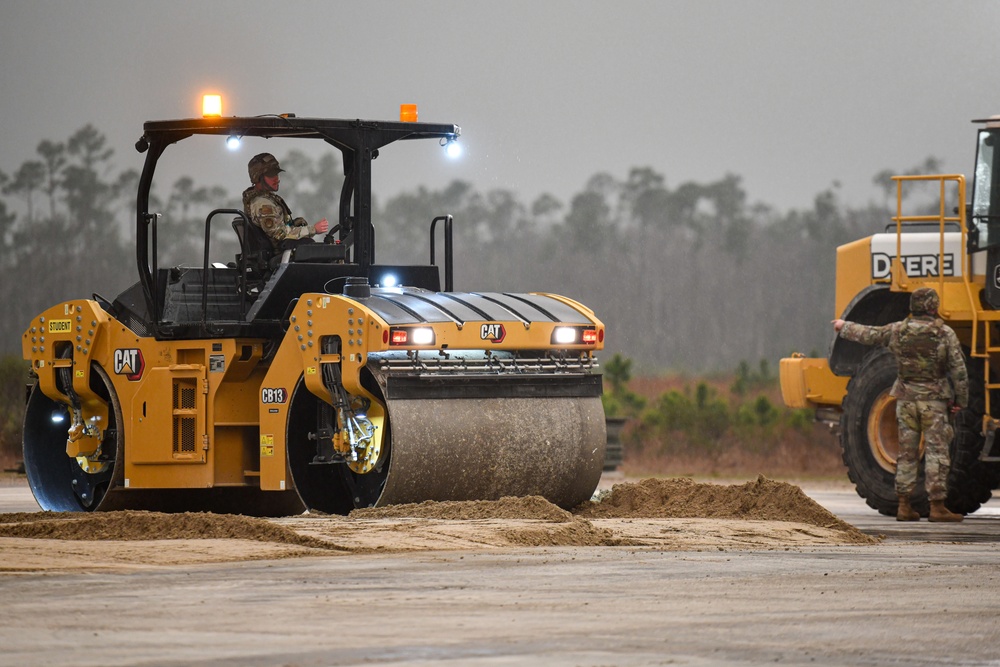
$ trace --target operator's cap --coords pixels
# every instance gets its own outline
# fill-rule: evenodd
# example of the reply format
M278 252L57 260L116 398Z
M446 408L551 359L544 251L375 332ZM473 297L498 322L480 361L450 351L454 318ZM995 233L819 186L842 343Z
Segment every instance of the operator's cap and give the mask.
M256 184L263 176L273 176L283 171L280 166L276 158L271 153L260 153L251 158L248 164L248 171L251 182Z
M940 302L938 294L933 288L927 287L922 287L917 289L911 294L910 301L910 310L913 315L924 315L933 314L937 312Z

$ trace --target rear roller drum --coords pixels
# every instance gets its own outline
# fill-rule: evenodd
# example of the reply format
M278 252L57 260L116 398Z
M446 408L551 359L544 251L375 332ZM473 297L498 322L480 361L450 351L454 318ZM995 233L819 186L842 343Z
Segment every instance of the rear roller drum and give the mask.
M101 367L95 364L91 368L90 389L108 403L108 423L103 431L103 440L98 454L89 458L85 457L72 458L66 454L68 431L71 421L69 409L65 404L53 400L41 392L37 383L32 389L27 403L23 427L23 452L26 472L30 487L40 507L47 511L92 511L101 509L108 492L120 483L122 478L121 461L122 457L121 408L109 377ZM64 388L68 382L70 369L60 370L59 385Z

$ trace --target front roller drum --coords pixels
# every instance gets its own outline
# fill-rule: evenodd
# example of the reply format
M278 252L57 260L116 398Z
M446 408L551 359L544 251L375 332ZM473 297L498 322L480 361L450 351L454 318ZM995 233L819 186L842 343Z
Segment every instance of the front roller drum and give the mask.
M386 483L377 504L382 505L436 501L493 500L506 496L541 496L567 510L591 498L603 470L606 435L603 407L599 398L562 397L558 398L489 398L473 399L393 400L388 403L392 432L392 457Z
M496 500L503 497L538 495L563 508L571 508L592 497L602 473L606 440L604 412L599 397L486 398L389 399L382 453L372 472L356 474L344 463L316 465L313 461L317 447L309 432L314 429L319 401L300 384L292 397L289 422L289 467L298 493L306 507L329 513L347 514L354 508L434 501Z

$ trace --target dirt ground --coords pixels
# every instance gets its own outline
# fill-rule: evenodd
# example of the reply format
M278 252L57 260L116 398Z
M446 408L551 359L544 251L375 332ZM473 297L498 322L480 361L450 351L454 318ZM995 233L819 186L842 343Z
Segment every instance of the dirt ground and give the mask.
M468 502L434 502L357 510L347 517L311 514L272 520L202 513L165 514L137 511L79 514L28 512L0 514L0 572L18 572L98 570L291 558L319 555L414 552L435 550L482 551L530 547L582 547L609 546L654 547L667 550L729 549L766 549L826 545L870 544L876 541L827 511L794 485L763 478L737 485L702 484L685 478L621 482L570 512L537 497Z
M798 485L761 478L747 482L710 484L678 479L604 480L598 499L568 512L538 498L507 498L496 502L432 503L357 511L348 518L313 514L269 520L233 516L128 512L70 516L37 512L25 485L0 488L0 573L0 666L238 666L323 667L345 665L427 667L434 665L595 667L745 665L934 666L1000 665L1000 513L990 510L959 524L899 523L870 511L847 485L810 486L808 496Z

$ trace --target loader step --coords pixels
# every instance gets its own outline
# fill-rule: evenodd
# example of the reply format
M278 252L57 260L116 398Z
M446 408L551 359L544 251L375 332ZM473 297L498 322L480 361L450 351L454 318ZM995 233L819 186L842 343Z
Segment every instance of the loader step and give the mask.
M992 451L996 435L996 430L992 428L989 428L986 434L982 450L978 458L982 462L1000 462L1000 455L992 456Z

